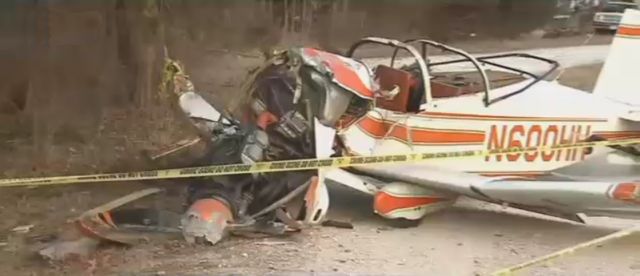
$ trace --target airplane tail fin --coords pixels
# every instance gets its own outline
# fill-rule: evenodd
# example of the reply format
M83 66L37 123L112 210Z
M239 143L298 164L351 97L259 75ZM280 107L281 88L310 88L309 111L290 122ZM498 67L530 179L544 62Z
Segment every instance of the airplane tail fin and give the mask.
M616 35L611 45L607 59L601 72L594 91L594 94L611 99L615 101L634 106L640 106L640 74L638 73L640 69L640 10L627 9L624 14Z

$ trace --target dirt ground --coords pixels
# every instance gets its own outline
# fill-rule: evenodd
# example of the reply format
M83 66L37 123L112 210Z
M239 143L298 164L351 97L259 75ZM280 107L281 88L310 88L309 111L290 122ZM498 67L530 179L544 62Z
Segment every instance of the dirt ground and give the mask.
M213 248L185 246L176 241L165 245L136 248L125 252L126 256L136 256L133 260L119 266L115 271L137 275L367 275L487 275L500 268L511 265L604 235L632 224L625 220L593 219L585 226L482 203L464 198L452 208L427 217L418 228L400 229L389 227L384 220L371 213L371 198L340 187L331 187L332 207L329 218L352 222L356 229L317 228L286 238L244 239L232 239ZM636 253L640 235L635 235L575 254L525 271L524 275L638 275L640 268L640 259Z
M94 255L62 264L46 262L34 256L34 251L61 229L63 222L90 208L135 190L160 185L168 188L169 192L141 203L179 210L183 191L176 180L160 183L102 183L54 188L19 188L3 190L0 198L0 275L270 275L413 275L430 273L436 275L485 275L495 270L616 231L634 222L614 219L590 219L587 225L580 225L515 210L464 199L451 208L429 216L418 227L405 229L392 228L371 212L371 198L340 187L330 187L331 201L330 218L352 222L356 229L314 228L287 237L250 239L235 237L213 247L187 245L179 239L154 241L132 248L106 247ZM609 243L527 270L529 275L640 275L640 256L636 253L640 237L636 235ZM232 89L240 81L238 73L256 60L230 55L222 63L218 57L204 58L190 68L196 85L206 93L216 95ZM582 37L547 40L527 37L520 40L497 42L464 42L457 46L484 52L503 51L536 47L556 47L582 44ZM592 89L601 65L570 68L560 77L563 84L586 90ZM17 226L30 224L34 227L25 235L10 230ZM589 44L608 43L610 36L596 36ZM225 67L208 68L207 64L214 60ZM8 167L11 161L4 158Z

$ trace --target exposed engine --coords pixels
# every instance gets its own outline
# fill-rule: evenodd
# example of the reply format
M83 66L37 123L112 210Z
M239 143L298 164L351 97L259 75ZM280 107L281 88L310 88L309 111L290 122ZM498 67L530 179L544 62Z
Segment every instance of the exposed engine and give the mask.
M241 163L248 164L265 161L316 158L316 143L314 135L314 126L316 121L327 127L335 127L340 120L349 117L358 117L368 110L369 102L331 81L332 74L323 67L305 60L300 49L275 54L266 65L253 74L251 84L245 92L240 109L241 118L235 119L216 109L195 92L186 75L181 75L177 64L173 64L177 77L183 85L174 89L178 93L180 106L199 131L209 142L208 151L201 160L191 165L207 165ZM182 221L183 233L188 240L215 243L229 231L248 231L278 234L300 226L298 221L320 221L319 214L306 214L308 202L302 198L303 186L316 187L309 182L318 181L314 170L246 175L237 175L194 180L189 187L188 203L190 207ZM305 193L318 193L310 188ZM222 217L211 217L211 212ZM313 215L312 219L304 218Z

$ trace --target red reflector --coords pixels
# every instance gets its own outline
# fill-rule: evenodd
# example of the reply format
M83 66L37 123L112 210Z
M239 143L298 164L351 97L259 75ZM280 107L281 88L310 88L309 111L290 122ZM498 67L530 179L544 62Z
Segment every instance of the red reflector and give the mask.
M636 203L640 203L640 183L619 183L612 192L612 196L614 199L634 202Z

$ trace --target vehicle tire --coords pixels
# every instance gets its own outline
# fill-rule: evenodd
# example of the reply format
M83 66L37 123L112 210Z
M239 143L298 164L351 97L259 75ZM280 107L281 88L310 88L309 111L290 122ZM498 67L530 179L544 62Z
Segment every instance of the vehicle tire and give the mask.
M398 218L396 219L387 219L387 222L389 226L396 228L406 229L407 228L412 228L416 227L420 225L422 220L411 220L402 218Z

